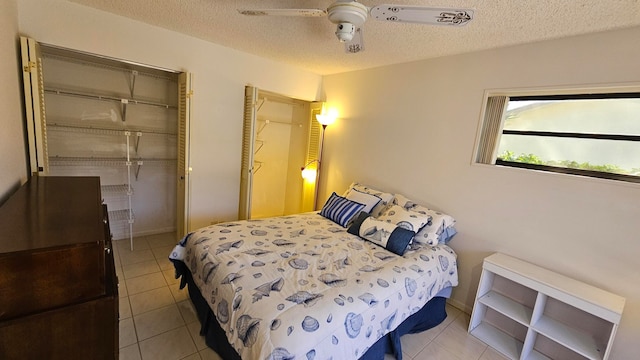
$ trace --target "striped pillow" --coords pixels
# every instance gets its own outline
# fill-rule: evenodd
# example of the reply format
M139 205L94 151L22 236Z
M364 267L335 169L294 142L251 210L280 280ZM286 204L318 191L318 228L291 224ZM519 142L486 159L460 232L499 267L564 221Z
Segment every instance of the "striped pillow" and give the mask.
M321 215L346 228L350 223L352 219L364 209L365 205L354 201L352 201L340 196L333 192L329 199L326 202L320 212Z

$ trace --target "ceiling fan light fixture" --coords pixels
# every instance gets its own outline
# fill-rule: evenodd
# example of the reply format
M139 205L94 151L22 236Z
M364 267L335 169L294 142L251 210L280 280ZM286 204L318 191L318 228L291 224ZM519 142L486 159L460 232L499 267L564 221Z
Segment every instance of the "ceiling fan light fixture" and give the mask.
M347 23L352 25L357 28L363 25L368 16L369 10L366 6L355 1L339 1L334 3L327 8L328 19L334 24Z
M436 8L423 6L403 5L395 4L391 5L387 4L380 5L370 8L360 3L356 0L337 0L325 10L319 9L256 9L248 10L244 9L238 10L241 14L254 16L263 15L312 17L327 16L330 22L337 25L335 35L344 44L346 52L352 54L364 51L363 33L362 32L365 21L370 17L376 20L389 22L410 23L451 26L464 26L473 19L474 10L470 9L446 8Z
M340 42L350 42L353 38L357 28L362 27L368 16L369 10L366 6L355 1L338 1L327 8L328 19L337 26L335 34Z
M341 43L342 42L348 42L352 40L355 32L356 27L352 24L348 23L339 23L336 30L335 34Z

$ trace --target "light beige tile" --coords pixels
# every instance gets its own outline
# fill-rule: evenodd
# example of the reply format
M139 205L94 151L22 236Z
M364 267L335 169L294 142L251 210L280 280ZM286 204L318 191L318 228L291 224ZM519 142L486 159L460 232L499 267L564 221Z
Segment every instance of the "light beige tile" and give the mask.
M180 290L178 285L177 284L169 287L174 298L176 303L184 301L189 299L187 287L186 287L181 290Z
M460 315L464 313L463 312L457 308L447 303L445 306L447 314L448 315L446 320L449 319L452 321Z
M421 333L411 334L407 334L403 335L400 339L403 353L408 354L412 358L422 351L428 343L430 343L432 339L425 335L426 331Z
M156 259L157 262L161 270L166 270L173 269L175 268L173 264L168 258L163 258L165 259Z
M114 265L117 267L121 267L122 265L120 257L118 254L119 253L115 251L115 247L113 247L114 251L113 250Z
M180 280L175 278L175 269L165 269L167 270L163 270L162 272L168 285L171 286L176 285L174 284L179 284Z
M160 288L129 296L133 316L149 311L168 306L175 302L171 293L168 287Z
M486 345L467 333L465 323L468 323L466 314L462 314L444 329L432 342L437 344L462 359L478 359L480 355L484 352L487 346Z
M384 356L384 360L396 360L396 358L394 355L390 354L385 354ZM407 354L406 354L403 350L402 355L403 360L412 360L412 357Z
M175 246L175 244L172 245L164 246L153 248L152 247L152 251L156 259L161 260L169 259L168 258Z
M206 349L200 351L199 353L202 359L203 360L223 360L215 351L210 348L206 348Z
M122 348L135 344L137 341L134 324L132 318L128 318L119 321L119 347Z
M135 237L133 240L133 251L144 250L148 250L150 249L149 245L144 237ZM131 251L130 245L130 241L127 237L127 239L115 240L114 243L118 248L118 252L119 250L121 256L123 250Z
M119 319L124 319L129 318L132 316L131 312L131 308L129 302L129 298L127 297L120 297L119 300Z
M468 329L470 321L470 317L468 314L462 313L452 321L448 327L454 327L463 331L467 333Z
M134 322L139 341L147 339L165 332L186 325L178 308L174 303L173 305L150 311L134 316Z
M202 359L199 353L195 353L182 359L183 360L202 360Z
M126 286L125 281L123 277L118 277L118 289L119 297L127 297L128 295L128 290Z
M156 272L154 273L148 274L137 277L131 278L126 280L127 288L130 295L136 294L165 286L168 286L163 275L161 272Z
M122 348L119 351L119 360L141 360L141 357L138 345L136 342L135 344Z
M508 360L508 358L504 356L494 349L488 346L487 348L480 358L480 360Z
M155 259L153 252L150 250L136 250L138 251L121 250L120 260L123 266L125 265L129 265L146 261L150 261Z
M125 278L124 277L124 274L122 266L115 266L115 268L116 276L121 279Z
M154 255L158 264L162 270L172 269L174 268L173 263L169 259L169 255L175 246L173 244L168 246L160 246L162 247L152 249Z
M412 359L415 360L431 360L435 359L440 360L476 360L478 357L460 357L453 353L449 351L444 347L434 342L433 342L426 346L424 350Z
M443 322L436 326L420 333L422 335L429 341L433 340L434 339L445 329L450 325L453 320L449 315ZM426 341L424 344L426 345Z
M188 300L177 303L177 305L186 324L190 324L191 323L196 322L200 324L198 320L197 314L191 300Z
M154 260L137 263L123 266L124 279L128 279L160 271L160 269L157 263L154 258Z
M181 359L196 353L196 348L186 327L186 326L181 327L142 341L139 344L143 360L170 360Z
M198 322L193 322L189 324L187 324L187 327L195 344L197 349L200 350L207 348L207 346L205 342L205 338L199 334L200 328L200 323Z
M174 232L169 232L171 233L166 233L150 235L146 236L146 239L151 249L158 248L165 246L169 246L170 245L175 246L180 240Z

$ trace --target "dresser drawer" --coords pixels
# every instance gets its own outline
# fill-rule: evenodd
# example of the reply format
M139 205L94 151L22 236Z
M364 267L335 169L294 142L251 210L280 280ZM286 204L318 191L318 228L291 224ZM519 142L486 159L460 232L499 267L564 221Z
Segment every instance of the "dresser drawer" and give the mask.
M103 243L81 243L73 246L37 250L37 251L8 254L0 254L0 310L0 320L9 319L54 308L72 303L76 303L103 296L107 293L105 281L105 253Z

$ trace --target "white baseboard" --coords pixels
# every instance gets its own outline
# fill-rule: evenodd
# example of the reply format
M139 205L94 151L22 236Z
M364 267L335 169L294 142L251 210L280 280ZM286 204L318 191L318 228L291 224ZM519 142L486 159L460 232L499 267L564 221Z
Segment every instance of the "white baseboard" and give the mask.
M134 231L133 234L133 238L138 237L147 236L165 233L171 232L175 232L177 228L173 227L167 227L163 228L157 228L152 230L142 231ZM115 241L124 240L128 240L129 238L127 234L113 234L114 236L113 240ZM117 236L123 236L121 237L115 237Z

